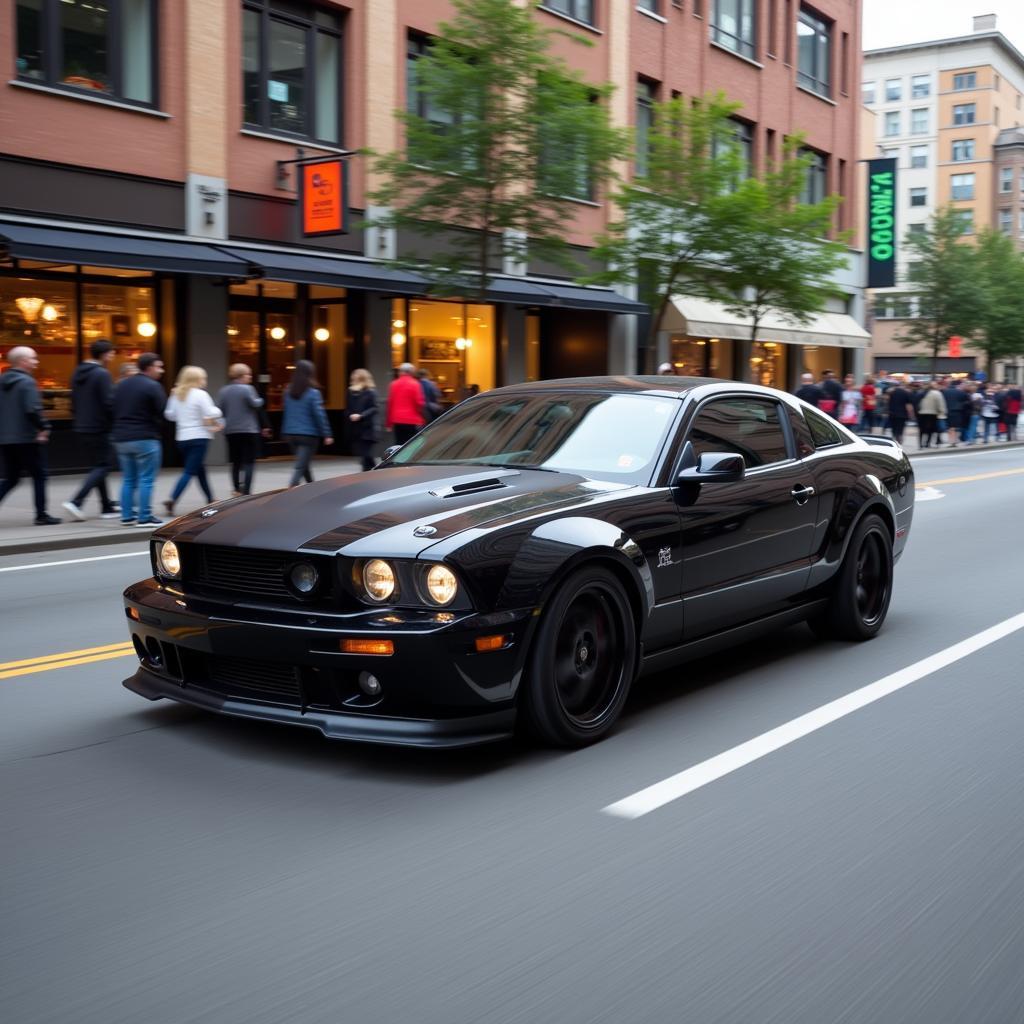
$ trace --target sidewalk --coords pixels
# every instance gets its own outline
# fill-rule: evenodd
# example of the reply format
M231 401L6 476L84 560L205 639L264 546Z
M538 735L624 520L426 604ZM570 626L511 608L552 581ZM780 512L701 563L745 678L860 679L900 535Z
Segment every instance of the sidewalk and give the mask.
M122 526L119 520L103 520L99 518L99 501L94 491L85 501L86 522L75 520L61 505L77 491L85 474L51 477L48 484L49 513L65 520L61 525L35 527L31 480L24 479L0 506L0 555L138 542L146 538L151 531L145 528ZM266 459L257 463L253 493L287 486L293 466L292 458ZM359 459L319 457L312 464L313 476L318 480L359 471ZM168 468L161 471L154 487L153 514L162 520L167 520L162 504L169 496L175 481L181 472L180 468ZM207 472L216 500L231 496L229 466L207 466ZM179 515L207 504L193 480L179 502L176 510ZM108 479L109 494L114 501L120 500L121 475L115 472Z

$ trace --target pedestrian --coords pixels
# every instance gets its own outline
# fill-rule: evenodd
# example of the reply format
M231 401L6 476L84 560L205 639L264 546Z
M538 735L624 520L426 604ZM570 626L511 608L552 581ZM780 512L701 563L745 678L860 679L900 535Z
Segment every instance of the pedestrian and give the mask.
M960 386L964 394L964 403L961 414L962 422L961 442L965 445L972 445L976 442L977 427L980 416L981 397L977 393L975 384L966 380L961 382Z
M1006 401L1007 441L1015 441L1018 421L1022 407L1022 390L1018 385L1013 384L1008 387Z
M208 503L213 503L214 497L206 474L204 462L210 440L217 431L223 429L222 413L206 390L207 374L202 367L187 365L180 370L164 412L165 418L175 423L175 438L184 462L183 470L172 491L170 498L162 504L169 515L174 515L176 503L192 479L196 479Z
M22 476L30 476L33 481L35 513L34 525L56 525L64 520L48 514L46 488L47 474L44 445L49 441L51 427L43 415L42 399L33 376L39 361L35 350L26 346L17 346L7 353L9 367L0 377L0 450L3 460L3 478L0 482L0 502L16 487Z
M392 382L388 392L386 410L386 429L393 430L395 442L401 446L412 438L425 424L425 407L423 391L416 376L416 370L413 364L407 362L400 365L398 378Z
M947 414L946 402L937 380L930 381L918 407L917 415L920 433L919 442L919 448L929 448L938 430L938 420L946 418Z
M252 384L252 371L248 365L241 363L231 364L228 370L229 383L220 389L215 403L222 412L231 468L233 496L247 495L251 492L260 435L269 436L269 427L262 421L264 401Z
M121 510L121 524L127 526L150 527L160 525L162 521L152 515L151 500L153 485L162 460L162 437L166 396L159 382L164 372L164 363L156 353L145 352L137 360L138 373L121 379L114 390L111 438L117 452L122 473Z
M71 381L74 432L78 435L91 468L78 491L61 505L76 519L84 521L85 517L82 507L87 496L95 489L100 501L100 518L107 519L118 518L121 507L110 499L107 486L107 476L115 467L116 456L112 449L110 438L113 398L113 381L107 368L115 356L114 346L109 340L101 339L90 344L90 359L84 361L76 368Z
M833 371L829 369L825 369L822 374L822 379L819 385L823 393L823 397L819 403L819 408L834 418L838 419L839 413L839 405L842 395L842 388L838 381L834 378Z
M878 390L871 375L866 375L860 390L862 398L862 412L860 428L863 433L872 434L876 421L876 413L878 401Z
M990 434L994 434L997 441L999 433L998 429L1001 416L995 391L990 385L984 384L981 393L982 398L980 414L984 427L983 444L989 444Z
M377 394L373 377L366 369L356 369L351 373L348 397L347 417L352 449L360 458L363 471L372 470L375 464L373 452L376 441L378 414Z
M328 447L334 443L330 424L323 406L322 398L313 363L304 359L297 362L290 385L285 393L282 435L288 443L297 460L288 487L295 487L303 480L312 484L314 478L309 465L320 440ZM413 382L419 393L419 383Z
M959 384L950 377L943 392L947 407L947 414L946 421L949 434L949 443L951 447L958 447L959 442L967 426L964 415L968 407L968 397Z
M820 402L824 396L822 390L814 381L813 373L806 372L801 375L801 386L795 393L798 398L816 407L820 407Z
M135 375L139 373L139 368L136 362L132 361L127 361L122 363L119 370L119 379L123 379Z
M893 439L902 444L903 435L907 422L915 417L915 410L911 393L902 382L898 382L887 391L888 403L888 420Z
M856 387L854 374L845 374L844 382L840 400L840 408L838 418L843 424L853 429L857 427L861 420L863 397L861 391Z
M658 375L676 375L673 363L669 362L665 362L659 365L657 372Z
M428 423L440 416L443 411L441 391L431 377L430 371L425 368L419 368L417 373L424 396L424 417Z

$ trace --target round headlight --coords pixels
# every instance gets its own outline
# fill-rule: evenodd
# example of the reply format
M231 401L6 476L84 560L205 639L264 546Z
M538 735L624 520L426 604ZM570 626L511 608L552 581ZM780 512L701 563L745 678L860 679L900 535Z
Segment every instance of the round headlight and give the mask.
M158 566L164 574L170 577L178 577L181 573L181 563L179 551L175 543L171 541L166 541L158 549L157 556Z
M447 605L455 598L458 586L454 573L444 565L436 564L431 567L427 574L426 581L427 592L431 600L439 605Z
M371 559L363 566L363 584L368 595L373 601L383 602L388 600L394 593L396 589L396 578L392 565L380 559Z
M318 583L318 574L316 568L308 563L300 563L293 566L289 573L289 579L292 586L298 593L305 595L312 593Z

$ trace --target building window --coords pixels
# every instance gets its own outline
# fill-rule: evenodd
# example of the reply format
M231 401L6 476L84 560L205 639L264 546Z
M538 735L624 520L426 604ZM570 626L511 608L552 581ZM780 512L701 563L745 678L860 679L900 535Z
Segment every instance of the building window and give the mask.
M156 102L156 0L16 0L16 74L18 79L92 95L104 95L134 104L153 106Z
M269 0L247 0L243 7L243 73L244 119L248 126L336 144L341 141L341 18L338 13L319 9L298 0L286 4Z
M976 117L976 103L969 103L967 104L954 105L953 110L953 124L957 126L971 124L975 123Z
M637 0L637 5L638 9L659 15L661 14L661 0Z
M961 162L973 160L975 152L975 142L972 138L965 140L957 140L952 142L952 160L955 162Z
M964 174L956 174L951 176L951 198L955 201L960 201L973 200L975 191L975 177L974 173L968 173Z
M899 78L885 80L885 98L886 102L892 102L901 100L902 88L901 90L902 80Z
M753 173L753 129L749 123L734 119L732 123L734 127L734 132L732 138L712 140L711 153L715 158L730 147L734 147L740 160L740 181L749 178Z
M755 33L754 0L713 0L711 29L713 41L746 57L753 59L755 55Z
M880 154L882 158L900 160L900 147L880 147Z
M831 24L816 16L806 9L801 7L797 24L798 48L798 84L827 98L831 93Z
M635 123L635 172L637 177L646 177L649 172L650 140L650 133L653 127L654 115L653 105L656 99L656 86L647 80L639 79L637 83Z
M917 187L909 189L910 207L923 207L927 205L927 189L923 187Z
M825 200L827 193L827 180L828 158L823 154L808 150L804 150L802 155L809 155L812 159L807 169L804 187L799 201L806 204L815 204Z
M884 124L884 133L886 137L900 136L901 126L900 111L891 111L885 113Z
M910 147L910 168L915 169L927 168L928 164L928 145L917 145Z
M594 25L594 0L543 0L541 6L546 9L561 14L588 25Z
M1000 169L999 189L1000 193L1008 193L1012 192L1013 184L1013 167L1004 167Z
M875 102L876 91L874 82L862 83L862 103L869 106Z
M911 98L916 99L925 98L930 96L930 75L926 74L911 75Z
M953 77L953 91L966 91L976 89L976 72L955 74Z
M955 219L960 225L963 235L974 235L974 222L972 210L957 210L953 211Z
M922 223L912 223L907 226L907 232L908 236L919 236L924 234L926 226Z
M543 141L538 166L537 186L545 193L571 199L590 201L594 200L594 181L590 157L585 141L573 128L572 124L567 121L547 132ZM579 98L584 102L598 102L597 98L583 92Z
M911 134L918 135L927 134L929 129L929 120L928 116L929 112L927 108L916 108L911 111L911 124L910 128Z
M1005 208L998 210L998 216L999 230L1006 235L1012 233L1012 210Z

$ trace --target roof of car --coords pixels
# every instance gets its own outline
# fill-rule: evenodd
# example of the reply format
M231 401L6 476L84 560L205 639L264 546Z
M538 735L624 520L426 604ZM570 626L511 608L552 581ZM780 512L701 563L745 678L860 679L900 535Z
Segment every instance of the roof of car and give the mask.
M737 389L764 392L768 390L758 386L716 378L651 375L624 376L611 376L577 377L537 381L501 387L500 392L575 391L586 390L622 393L680 396L699 387L713 385L728 386L731 391Z

